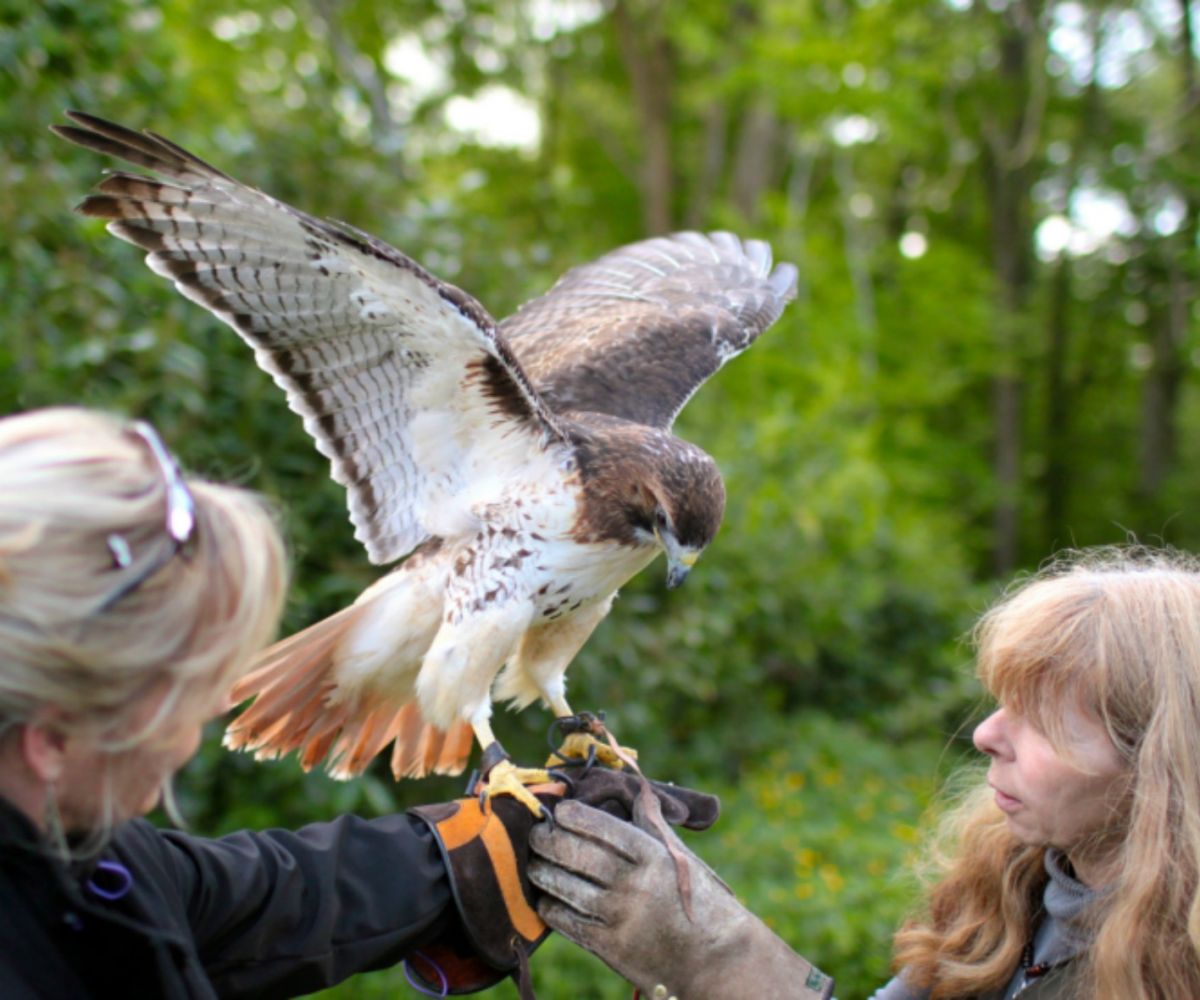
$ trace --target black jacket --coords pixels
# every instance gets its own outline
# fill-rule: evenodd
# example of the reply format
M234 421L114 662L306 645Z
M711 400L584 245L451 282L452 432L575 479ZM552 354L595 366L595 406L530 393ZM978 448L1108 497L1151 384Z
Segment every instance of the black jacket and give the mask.
M37 846L35 829L22 814L0 799L0 996L7 1000L34 998L142 997L185 998L294 996L327 987L357 972L389 966L437 934L451 921L451 894L443 863L426 824L402 814L367 821L350 815L295 831L240 832L214 841L157 829L141 819L119 826L101 858L122 864L132 875L132 887L120 900L106 901L88 886L88 881L115 888L106 871L63 865Z

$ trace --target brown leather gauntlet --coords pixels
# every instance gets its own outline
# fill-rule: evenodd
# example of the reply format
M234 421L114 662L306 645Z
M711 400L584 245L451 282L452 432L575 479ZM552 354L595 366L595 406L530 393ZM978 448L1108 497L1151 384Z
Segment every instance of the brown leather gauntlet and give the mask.
M478 992L513 974L527 982L527 958L550 931L535 910L532 888L526 874L529 832L536 820L527 807L513 799L497 797L483 806L473 797L411 809L410 813L425 821L434 833L446 867L459 918L458 932L449 932L408 959L409 974L427 988L440 991L444 984L450 995ZM562 786L548 786L538 797L547 804L561 795Z
M516 978L524 996L533 996L528 984L528 958L550 931L537 912L535 891L527 876L530 831L538 822L528 808L513 799L498 795L482 806L475 797L413 808L410 812L428 824L436 839L447 870L459 918L458 925L408 958L407 973L425 989L457 995L484 990L510 975ZM531 789L552 814L564 794L624 820L630 820L638 798L652 792L667 823L702 830L713 824L720 810L717 797L658 782L650 782L638 775L597 766L567 781Z

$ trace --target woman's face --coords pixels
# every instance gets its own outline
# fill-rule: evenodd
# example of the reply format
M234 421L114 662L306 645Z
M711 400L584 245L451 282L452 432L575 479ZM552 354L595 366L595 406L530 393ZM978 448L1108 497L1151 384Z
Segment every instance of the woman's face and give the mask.
M164 782L193 757L199 746L203 724L216 713L192 707L169 714L154 734L128 751L111 754L105 753L102 740L76 735L67 740L62 772L55 789L63 825L69 831L91 830L107 819L115 823L146 814L159 803ZM161 703L161 696L147 699L136 709L129 731L137 733L139 725L150 722ZM112 814L105 817L106 797L112 802Z
M1013 834L1025 844L1056 847L1066 852L1080 880L1088 884L1101 884L1104 864L1122 838L1128 769L1100 721L1078 709L1069 709L1064 719L1070 745L1061 752L1027 720L1002 706L975 728L974 744L991 759L987 780Z

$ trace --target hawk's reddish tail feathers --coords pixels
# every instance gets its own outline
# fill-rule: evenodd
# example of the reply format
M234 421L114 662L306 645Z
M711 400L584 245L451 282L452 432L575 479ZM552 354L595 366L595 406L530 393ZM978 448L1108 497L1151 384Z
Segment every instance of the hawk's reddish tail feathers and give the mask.
M378 753L394 740L391 769L396 779L462 773L473 746L473 733L467 722L457 722L446 732L426 723L415 700L398 707L384 700L339 701L330 697L336 687L333 671L335 650L363 608L355 604L264 650L252 671L233 688L232 697L237 703L254 696L254 703L228 726L224 740L226 747L254 752L257 758L273 759L296 751L303 768L308 771L325 760L327 769L334 778L347 779L361 773Z

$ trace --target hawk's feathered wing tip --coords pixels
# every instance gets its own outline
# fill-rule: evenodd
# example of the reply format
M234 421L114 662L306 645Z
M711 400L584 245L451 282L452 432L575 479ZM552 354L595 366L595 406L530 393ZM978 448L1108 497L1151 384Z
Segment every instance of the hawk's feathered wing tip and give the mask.
M128 161L169 176L193 176L211 180L217 179L242 186L227 174L167 139L152 132L138 132L103 118L79 110L67 109L65 115L74 125L51 124L50 130L64 140L99 153Z
M764 240L754 239L742 239L726 231L714 231L707 234L708 238L721 249L734 254L740 253L751 265L756 273L767 279L767 284L772 293L786 303L795 297L798 285L798 269L793 263L781 262L772 269L773 253L771 245Z
M793 264L774 264L772 246L760 239L744 239L726 230L680 231L628 244L566 272L548 293L528 302L503 322L500 328L538 389L555 409L599 412L649 426L667 428L706 379L747 348L778 319L798 289L798 272Z
M792 263L779 263L772 272L768 280L768 284L774 294L784 303L791 301L796 297L798 289L798 268Z
M390 498L416 498L427 481L455 482L462 451L439 452L435 469L418 462L403 423L432 412L464 441L486 440L517 428L527 431L531 449L544 449L568 436L497 330L496 322L473 297L434 276L402 252L346 224L322 221L231 178L164 137L126 127L74 109L65 124L51 126L57 135L86 149L150 169L156 176L121 171L107 175L76 211L107 220L109 233L146 251L150 268L175 283L178 290L235 329L255 350L256 361L270 373L332 464L335 479L347 487L352 520L374 563L395 562L428 536L421 505ZM444 389L428 390L453 378L462 388L463 406L443 406ZM370 464L386 452L387 464Z

